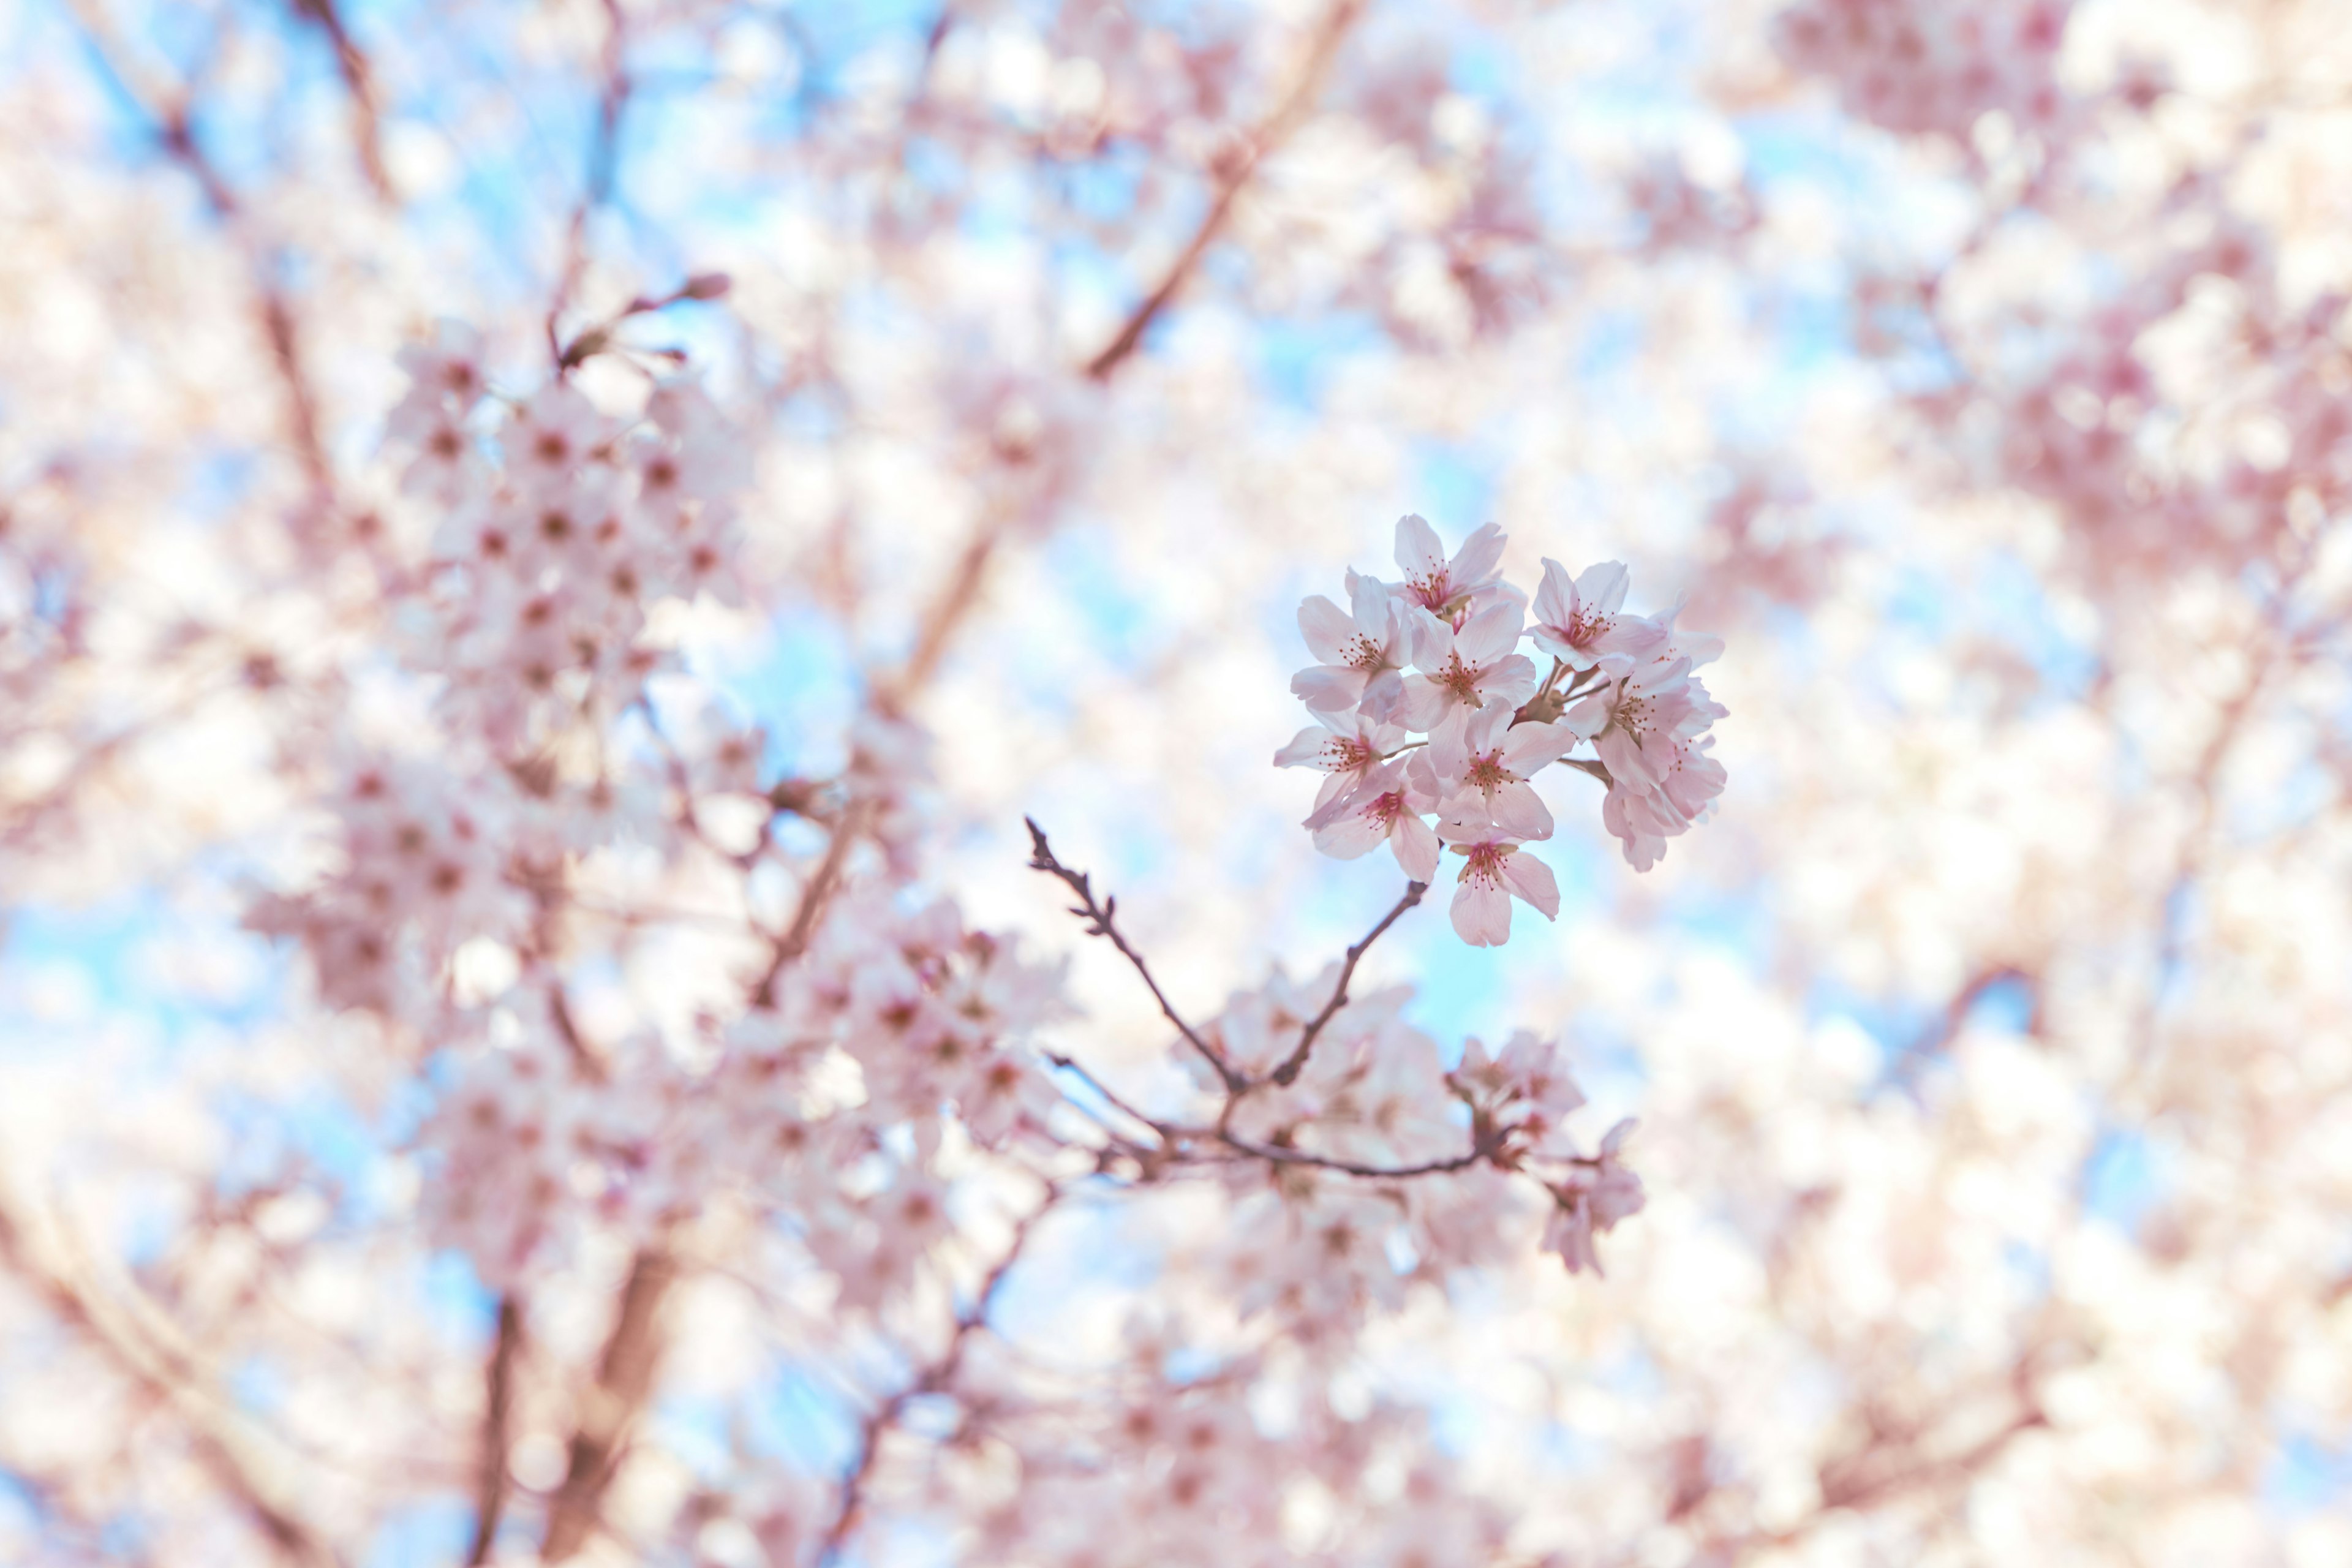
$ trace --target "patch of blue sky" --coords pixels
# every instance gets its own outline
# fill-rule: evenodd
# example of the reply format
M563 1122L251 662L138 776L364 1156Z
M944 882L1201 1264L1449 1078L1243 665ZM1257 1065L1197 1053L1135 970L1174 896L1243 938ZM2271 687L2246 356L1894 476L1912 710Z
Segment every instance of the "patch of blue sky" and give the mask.
M437 1337L457 1345L487 1348L495 1337L499 1304L497 1295L482 1281L470 1258L465 1253L449 1248L430 1255L424 1266L418 1298L424 1324Z
M378 1528L362 1560L365 1568L443 1568L464 1560L475 1521L471 1505L455 1495L420 1502L391 1511Z
M1775 900L1768 883L1742 889L1716 888L1696 879L1683 884L1664 902L1660 923L1682 936L1685 949L1695 952L1711 950L1736 959L1750 974L1761 974L1769 966L1775 947L1777 926L1771 912Z
M781 1458L814 1471L838 1471L854 1458L857 1447L859 1414L827 1378L791 1361L783 1361L743 1407L741 1435L752 1453Z
M2162 1163L2151 1141L2141 1131L2112 1123L2102 1128L2080 1175L2083 1210L2128 1236L2136 1233L2142 1219L2161 1196L2165 1186Z
M682 1393L665 1394L654 1403L651 1413L655 1435L663 1453L676 1458L704 1485L721 1484L735 1468L735 1439L741 1405L733 1399Z
M29 903L0 910L0 996L38 970L65 970L88 986L92 1003L104 1010L134 1013L152 1024L167 1050L188 1028L204 1024L230 1027L249 1026L275 1015L285 961L268 940L225 924L204 932L207 941L235 946L250 967L243 981L208 997L163 983L154 970L158 942L187 932L190 917L151 891L79 908ZM0 1026L0 1047L39 1037Z
M1496 465L1492 457L1473 444L1423 438L1411 450L1418 482L1417 495L1426 499L1416 510L1425 512L1440 531L1442 542L1449 548L1458 548L1462 537L1490 519L1496 486Z
M1119 559L1115 534L1105 529L1070 528L1053 536L1042 551L1042 565L1055 585L1055 602L1076 608L1079 618L1074 627L1066 623L1063 630L1078 630L1086 639L1083 656L1130 675L1139 671L1163 649L1171 629L1155 613L1151 598L1137 591L1134 578ZM1055 661L1058 677L1071 650L1058 639Z
M2292 1432L2283 1437L2263 1477L2262 1496L2266 1506L2286 1515L2305 1514L2339 1507L2352 1490L2352 1432L2337 1433L2332 1439L2309 1432Z
M226 1381L228 1393L239 1406L257 1415L268 1415L282 1406L291 1387L284 1368L271 1358L256 1354L242 1359L229 1370Z
M1062 165L1057 173L1062 195L1071 211L1082 219L1101 223L1118 222L1133 217L1140 195L1142 175L1150 169L1150 160L1140 145L1115 142L1094 157Z
M846 761L845 731L864 700L856 656L832 618L805 606L788 606L770 620L766 637L748 657L734 648L689 644L685 659L691 673L709 682L766 731L764 764L780 773L816 776L836 770Z
M1917 1051L1923 1042L1932 1039L1939 1031L1946 1004L1939 999L1866 994L1853 990L1831 977L1816 979L1806 998L1807 1023L1816 1025L1841 1018L1856 1025L1880 1047L1884 1064L1888 1067Z
M2067 634L2039 575L2011 552L2000 550L1983 556L1976 578L1961 597L1976 625L2024 657L2044 681L2040 705L2078 701L2087 694L2099 675L2100 658L2095 642Z
M1390 353L1388 336L1371 312L1349 310L1264 320L1255 327L1259 383L1278 403L1308 413L1321 412L1331 378L1353 358L1367 353Z

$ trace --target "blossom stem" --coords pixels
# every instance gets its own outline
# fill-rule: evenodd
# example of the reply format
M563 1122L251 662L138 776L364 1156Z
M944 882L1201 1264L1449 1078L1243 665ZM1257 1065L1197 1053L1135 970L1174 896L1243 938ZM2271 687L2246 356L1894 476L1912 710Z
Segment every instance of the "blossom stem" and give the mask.
M1382 933L1408 910L1416 906L1427 890L1427 883L1410 880L1402 896L1360 942L1349 947L1335 989L1322 1009L1304 1026L1297 1047L1271 1074L1271 1082L1285 1087L1294 1082L1306 1064L1319 1033L1349 998L1349 987L1359 962Z
M1024 817L1033 838L1032 868L1054 876L1066 884L1081 901L1070 911L1089 921L1088 934L1106 937L1134 968L1153 996L1163 1015L1213 1070L1231 1096L1246 1088L1248 1080L1178 1014L1150 971L1144 959L1114 926L1115 897L1097 902L1091 889L1089 875L1061 864L1053 853L1044 830L1032 819Z

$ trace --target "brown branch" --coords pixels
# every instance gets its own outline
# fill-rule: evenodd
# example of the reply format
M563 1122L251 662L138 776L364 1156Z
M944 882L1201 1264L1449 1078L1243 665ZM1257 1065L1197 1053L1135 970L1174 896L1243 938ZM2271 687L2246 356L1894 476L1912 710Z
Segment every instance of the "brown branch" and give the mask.
M1066 1187L1048 1184L1043 1201L1016 1224L1009 1246L984 1278L971 1306L955 1319L950 1339L940 1356L867 1415L860 1428L857 1454L843 1483L840 1501L819 1545L818 1568L832 1568L858 1522L867 1488L878 1460L881 1439L916 1399L945 1390L961 1367L971 1336L982 1326L1003 1282L1022 1255L1036 1224L1066 1195Z
M871 809L864 801L852 801L835 822L826 853L803 890L790 927L774 942L771 961L751 989L751 1004L760 1008L774 1005L775 988L783 971L805 951L824 910L840 882L848 854L863 832Z
M479 1568L488 1561L504 1504L507 1489L507 1465L515 1368L522 1336L521 1312L518 1298L510 1291L499 1300L495 1342L486 1371L486 1402L478 1464L476 1520L471 1546L466 1560L467 1568Z
M194 135L192 94L185 89L170 85L142 68L121 47L98 0L68 0L92 55L121 92L152 124L160 145L190 177L231 237L244 262L258 321L285 394L288 425L296 454L310 483L314 506L324 511L335 505L335 476L320 434L319 400L303 363L299 320L266 255L253 235L242 201Z
M660 1352L656 1319L677 1271L674 1258L656 1246L647 1246L637 1252L621 1294L614 1322L603 1352L596 1383L588 1392L572 1442L566 1476L552 1501L541 1555L550 1563L562 1562L581 1550L599 1525L602 1498L616 1469L621 1439L650 1393Z
M200 1371L179 1349L154 1340L97 1291L75 1282L64 1269L38 1257L7 1203L0 1198L0 1263L22 1275L61 1321L95 1344L114 1366L160 1405L175 1413L186 1429L198 1459L244 1508L283 1558L299 1568L336 1568L339 1560L323 1537L303 1518L292 1499L268 1476L235 1427L235 1411L219 1394L205 1385Z
M1402 914L1418 904L1427 890L1428 884L1416 880L1409 881L1404 894L1362 940L1346 950L1346 957L1334 991L1320 1012L1304 1026L1297 1047L1272 1072L1271 1082L1285 1087L1294 1082L1307 1062L1318 1035L1349 998L1349 986L1360 960L1373 944Z
M1325 16L1303 67L1281 102L1247 137L1219 174L1217 189L1210 205L1185 247L1155 288L1133 310L1110 342L1087 364L1086 374L1096 381L1104 381L1139 346L1142 337L1187 281L1226 224L1238 196L1313 102L1341 42L1362 9L1365 0L1336 0Z
M592 213L610 199L616 177L620 124L635 86L625 66L626 20L617 0L602 0L607 27L599 62L603 79L583 187L571 216L566 234L564 264L544 323L547 345L559 377L567 374L578 363L559 336L559 319L568 305L586 264L586 225Z
M295 11L318 24L327 36L336 54L338 67L352 101L354 141L362 170L380 198L387 204L396 204L397 196L383 163L380 132L380 112L371 62L348 30L335 0L294 0Z
M1053 876L1066 884L1081 901L1070 911L1088 921L1087 934L1106 937L1139 973L1167 1019L1213 1069L1230 1095L1244 1089L1248 1080L1177 1013L1149 970L1147 963L1117 929L1114 923L1116 899L1112 896L1098 903L1091 890L1089 875L1062 865L1053 854L1044 830L1032 819L1024 817L1033 838L1032 868Z

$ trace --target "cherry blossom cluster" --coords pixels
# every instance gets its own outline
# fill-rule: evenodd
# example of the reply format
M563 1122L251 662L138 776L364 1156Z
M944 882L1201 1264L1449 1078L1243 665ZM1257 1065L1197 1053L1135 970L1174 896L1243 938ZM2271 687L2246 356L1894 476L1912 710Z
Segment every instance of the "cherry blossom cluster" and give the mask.
M2004 110L2020 131L2049 131L2059 126L2066 106L2057 79L2057 62L2070 7L2068 0L2004 0L1959 5L1935 0L1802 0L1777 18L1777 43L1792 68L1835 82L1843 105L1855 117L1902 133L1940 132L1966 142L1979 115Z
M491 398L478 334L456 322L442 323L433 342L404 352L413 387L387 419L387 436L412 449L402 488L441 509L432 549L436 614L430 633L449 683L443 702L504 749L537 737L551 706L619 708L636 697L646 677L669 662L641 641L648 605L668 596L737 602L734 496L748 479L741 439L692 380L673 380L655 388L634 422L603 413L570 380L559 377L521 401Z
M1506 942L1514 896L1554 919L1560 901L1552 871L1523 847L1552 837L1556 823L1531 782L1557 762L1605 782L1602 818L1635 869L1647 870L1665 854L1665 841L1707 817L1727 780L1707 731L1726 712L1692 671L1721 654L1720 639L1677 631L1674 613L1654 619L1625 613L1626 568L1606 562L1576 577L1548 558L1534 603L1498 574L1506 536L1492 523L1476 530L1449 559L1426 521L1408 514L1396 526L1397 584L1349 572L1347 610L1318 595L1301 605L1300 628L1318 662L1291 683L1316 720L1276 755L1276 765L1314 767L1328 774L1306 824L1323 853L1353 859L1386 842L1413 882L1433 882L1445 847L1464 858L1451 910L1455 931L1475 946ZM1552 659L1547 674L1518 647L1525 639Z

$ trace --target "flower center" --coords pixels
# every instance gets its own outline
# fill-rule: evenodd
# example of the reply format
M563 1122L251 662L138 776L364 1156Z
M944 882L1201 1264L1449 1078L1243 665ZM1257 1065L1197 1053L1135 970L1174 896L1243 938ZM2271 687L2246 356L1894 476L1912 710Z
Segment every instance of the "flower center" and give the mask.
M1359 633L1348 647L1343 659L1349 668L1368 673L1375 673L1390 668L1383 647L1368 637Z
M1447 664L1438 678L1438 683L1465 700L1475 701L1476 685L1482 672L1478 668L1465 664L1458 652L1449 653Z

